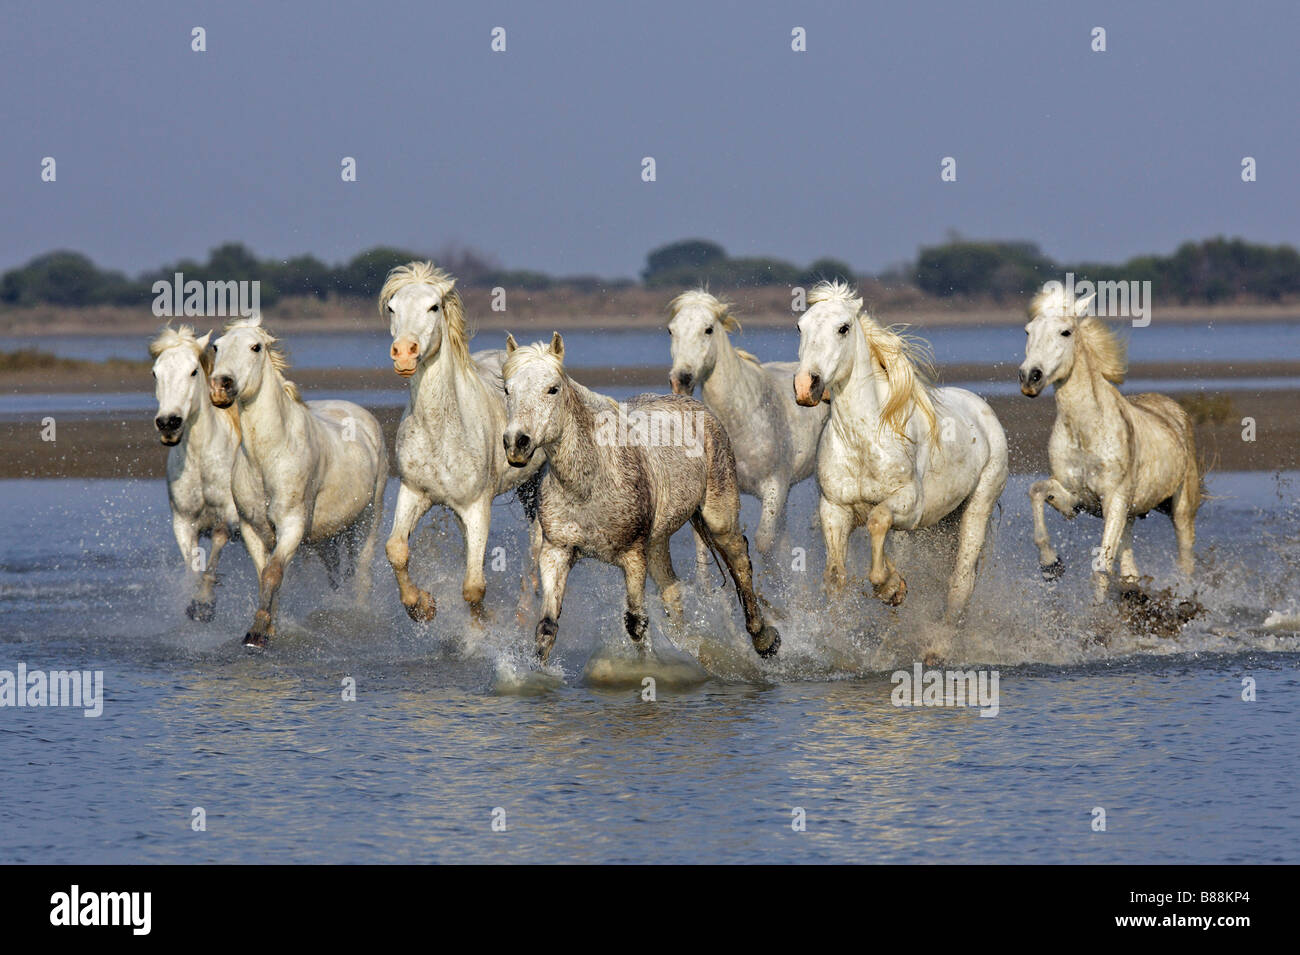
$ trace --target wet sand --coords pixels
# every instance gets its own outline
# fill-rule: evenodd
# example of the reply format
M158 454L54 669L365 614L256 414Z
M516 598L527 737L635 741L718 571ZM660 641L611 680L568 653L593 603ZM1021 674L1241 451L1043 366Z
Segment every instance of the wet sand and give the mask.
M1248 382L1261 377L1300 376L1300 363L1282 361L1244 364L1215 363L1191 365L1160 363L1134 364L1130 378L1182 379L1229 378L1241 380L1241 389L1205 391L1201 403L1210 411L1197 426L1198 447L1203 460L1216 470L1267 471L1300 468L1300 389L1251 390ZM97 477L162 477L167 451L159 443L149 414L57 414L55 442L41 440L43 414L36 410L0 423L0 478ZM0 394L150 392L148 366L86 364L56 373L35 369L0 374ZM1018 473L1045 473L1048 467L1046 445L1055 414L1055 402L1048 393L1033 400L1016 395L991 398L990 403L1009 435L1012 470ZM404 389L405 383L387 369L297 369L291 375L309 399L329 397L339 391ZM574 377L595 388L643 388L649 391L666 391L667 367L651 368L574 368ZM1015 363L1005 362L992 365L944 365L940 370L940 382L1014 381ZM371 407L384 428L390 453L401 408ZM1254 418L1256 440L1244 441L1242 418Z

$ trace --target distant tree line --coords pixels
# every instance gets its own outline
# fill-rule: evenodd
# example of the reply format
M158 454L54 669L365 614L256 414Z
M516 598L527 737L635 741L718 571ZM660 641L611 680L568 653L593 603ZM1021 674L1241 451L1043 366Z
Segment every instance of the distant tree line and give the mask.
M1171 256L1143 255L1121 264L1057 263L1030 242L973 241L954 236L943 244L921 249L914 264L879 278L886 283L909 284L932 296L1004 300L1019 299L1070 271L1078 281L1149 280L1160 299L1188 303L1216 303L1241 298L1276 300L1300 294L1300 252L1288 245L1268 246L1224 237L1182 244ZM345 263L332 266L308 254L283 260L259 258L241 243L228 243L211 250L206 261L184 259L135 277L96 266L85 254L69 251L48 252L0 276L0 305L147 306L154 300L153 284L182 272L186 281L259 281L261 305L270 306L283 297L373 298L391 267L430 255L384 246L366 250ZM717 242L691 238L651 250L640 278L647 288L679 288L702 285L723 289L763 286L807 286L819 280L862 280L848 264L832 258L819 258L804 268L772 257L731 257ZM506 269L482 253L453 247L431 257L467 286L543 290L554 287L583 291L598 291L635 284L592 276L553 277L542 272Z

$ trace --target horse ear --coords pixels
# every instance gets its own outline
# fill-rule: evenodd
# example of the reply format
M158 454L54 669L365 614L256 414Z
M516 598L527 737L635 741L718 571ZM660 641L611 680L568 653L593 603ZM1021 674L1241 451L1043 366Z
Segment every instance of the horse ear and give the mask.
M516 341L511 333L507 333L506 348L507 355L512 354L517 350L518 346Z
M211 329L210 331L201 338L196 339L197 344L201 350L205 350L208 346L212 333Z
M1075 301L1074 312L1076 318L1082 318L1088 316L1096 293L1095 292Z
M549 350L558 358L562 361L564 354L564 345L562 336L557 331L553 331L553 335Z

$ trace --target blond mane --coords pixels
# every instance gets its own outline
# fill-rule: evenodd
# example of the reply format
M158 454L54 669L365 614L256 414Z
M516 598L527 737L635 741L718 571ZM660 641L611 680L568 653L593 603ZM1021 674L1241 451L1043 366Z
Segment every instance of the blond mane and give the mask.
M1029 309L1030 320L1041 315L1052 315L1073 319L1077 335L1075 347L1085 353L1088 366L1093 369L1107 381L1117 385L1123 383L1127 372L1127 357L1125 343L1098 318L1079 313L1087 309L1093 299L1091 295L1076 302L1073 309L1067 308L1063 289L1053 288L1039 292L1032 300Z
M674 316L684 308L695 306L706 308L726 332L739 334L742 330L741 324L731 312L732 304L720 300L704 289L697 289L684 292L675 297L669 304L670 314ZM759 359L751 353L732 345L733 349L740 358L755 365L760 365Z
M938 428L938 419L929 382L934 376L933 359L928 345L921 339L905 334L901 326L881 326L871 318L863 308L863 302L853 287L839 280L818 282L808 294L809 306L824 302L839 302L854 311L867 339L871 356L886 376L889 394L881 411L881 426L887 426L900 438L907 440L906 427L914 409L919 410L926 422L928 434L933 438Z
M284 393L297 403L304 403L296 383L283 378L289 367L288 360L278 345L278 340L262 327L260 313L247 318L239 318L228 322L224 328L225 333L240 328L252 328L257 332L266 350L268 360L272 369L280 378Z
M468 341L470 337L465 319L463 303L455 287L455 278L449 273L437 267L430 261L414 261L406 265L395 267L389 273L379 295L378 308L381 315L386 315L386 309L393 296L402 289L414 285L429 285L438 296L442 305L445 343L461 367L468 367L471 363Z

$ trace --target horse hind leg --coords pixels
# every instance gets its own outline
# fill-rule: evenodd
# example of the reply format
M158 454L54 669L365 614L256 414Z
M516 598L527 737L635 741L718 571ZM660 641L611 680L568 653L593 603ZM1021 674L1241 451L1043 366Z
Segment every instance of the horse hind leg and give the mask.
M649 620L644 608L645 579L647 571L647 554L640 549L635 548L626 552L620 561L625 577L626 599L624 622L626 633L635 642L640 643L647 633Z
M668 539L664 538L653 542L647 547L647 561L649 572L659 591L667 613L676 622L680 622L683 615L683 608L681 586L672 565Z
M371 572L382 519L383 494L386 477L385 472L377 482L375 493L362 518L361 523L350 528L347 540L350 560L347 573L354 578L355 593L359 602L368 600L372 583Z
M778 652L781 642L780 634L775 628L764 622L758 597L753 587L752 568L748 553L748 542L737 526L739 520L734 512L727 518L710 522L710 516L701 509L690 519L696 531L721 557L735 584L745 618L745 625L755 650L761 658L771 657Z
M1199 475L1194 471L1185 478L1182 486L1174 496L1171 517L1175 529L1178 551L1177 561L1181 573L1189 578L1193 575L1195 567L1194 547L1195 543L1195 517L1199 504L1200 494Z

